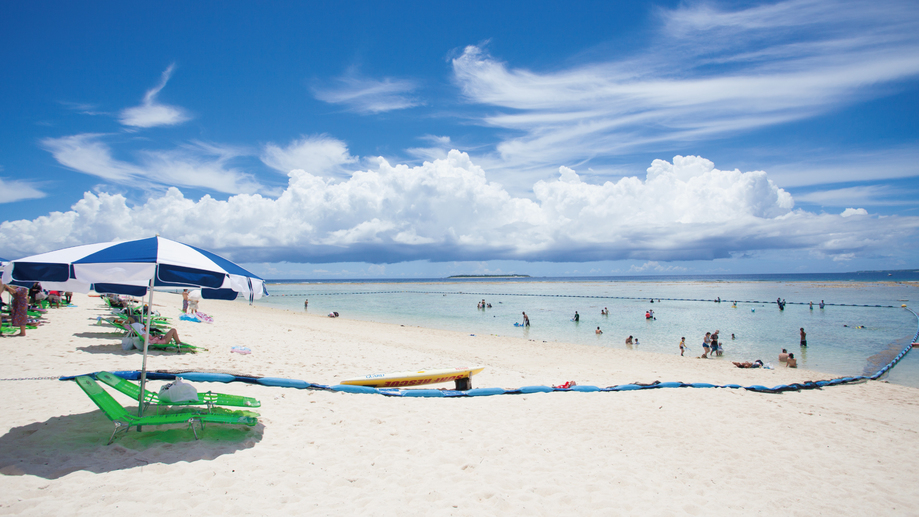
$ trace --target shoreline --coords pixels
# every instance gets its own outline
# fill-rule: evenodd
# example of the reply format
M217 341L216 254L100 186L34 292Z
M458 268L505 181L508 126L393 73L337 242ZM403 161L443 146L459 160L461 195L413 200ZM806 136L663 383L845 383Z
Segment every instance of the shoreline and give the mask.
M112 425L74 383L48 380L4 381L6 418L0 436L0 514L43 515L67 508L83 514L111 511L192 511L202 515L265 514L293 510L300 514L516 515L660 513L678 515L716 514L867 513L908 516L919 503L919 490L901 482L919 475L919 461L896 445L909 442L919 428L915 389L876 381L798 392L767 394L731 389L664 389L601 393L551 393L444 399L372 396L232 383L195 383L198 389L255 397L261 401L259 425L250 430L208 425L197 442L186 428L130 433L106 447ZM487 366L472 385L514 387L572 381L600 386L653 380L771 385L813 379L815 372L734 368L725 362L563 343L533 343L521 338L464 335L458 332L350 320L232 302L203 300L202 310L215 318L214 324L177 321L180 296L156 292L154 307L173 319L183 341L210 348L201 354L151 353L149 370L194 370L301 379L325 384L371 372L478 363ZM120 339L93 323L105 311L98 299L75 294L76 308L51 310L48 324L22 338L0 338L7 359L0 365L1 379L140 369L141 353L121 351ZM232 346L250 346L251 355L229 353ZM132 403L114 394L130 410Z

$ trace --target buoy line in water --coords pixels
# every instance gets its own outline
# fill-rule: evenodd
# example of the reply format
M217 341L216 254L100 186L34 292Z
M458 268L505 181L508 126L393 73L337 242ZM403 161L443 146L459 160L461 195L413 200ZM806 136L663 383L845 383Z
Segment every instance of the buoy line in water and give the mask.
M495 293L448 291L420 291L401 290L397 291L369 291L347 292L305 293L289 293L269 295L273 297L299 297L322 296L367 295L394 294L423 294L493 296L544 297L567 298L639 300L650 300L652 297L633 297L592 295L541 294L523 293ZM705 299L671 298L663 298L653 297L657 301L681 301L726 303L735 302L739 304L755 304L766 305L776 303L772 301L742 300L727 300ZM876 308L900 308L892 305L845 304L839 303L824 303L824 306ZM810 305L812 302L783 302L783 304L800 305Z

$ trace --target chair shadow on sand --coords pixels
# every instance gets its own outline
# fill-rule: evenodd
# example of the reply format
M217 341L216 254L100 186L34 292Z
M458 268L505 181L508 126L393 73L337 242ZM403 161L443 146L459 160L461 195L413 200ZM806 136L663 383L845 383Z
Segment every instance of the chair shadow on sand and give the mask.
M7 476L31 475L48 479L56 479L79 470L100 473L129 469L154 463L169 464L207 460L253 447L262 439L264 428L262 422L253 427L210 424L198 431L199 441L189 428L179 426L162 429L148 429L138 433L134 428L110 445L106 445L114 425L99 410L86 413L53 417L48 420L11 428L9 432L0 437L0 474ZM126 409L136 412L136 407Z
M78 338L99 339L107 339L120 340L125 336L124 332L118 332L114 331L110 332L98 331L96 332L84 332L74 333L73 336Z

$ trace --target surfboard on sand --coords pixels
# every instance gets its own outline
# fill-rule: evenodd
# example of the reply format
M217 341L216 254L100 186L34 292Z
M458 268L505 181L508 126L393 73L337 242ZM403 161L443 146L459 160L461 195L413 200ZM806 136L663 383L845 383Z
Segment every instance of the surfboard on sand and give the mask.
M485 366L473 366L471 367L463 367L387 373L376 373L343 380L339 383L346 385L356 385L383 388L392 388L414 386L456 381L456 389L462 390L471 389L471 382L470 377L482 371Z

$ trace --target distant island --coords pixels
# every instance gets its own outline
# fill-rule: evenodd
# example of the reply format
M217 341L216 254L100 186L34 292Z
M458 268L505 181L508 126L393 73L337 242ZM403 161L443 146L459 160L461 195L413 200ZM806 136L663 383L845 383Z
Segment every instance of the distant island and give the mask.
M449 279L462 278L530 278L530 275L512 274L502 274L498 275L453 275L448 277Z

